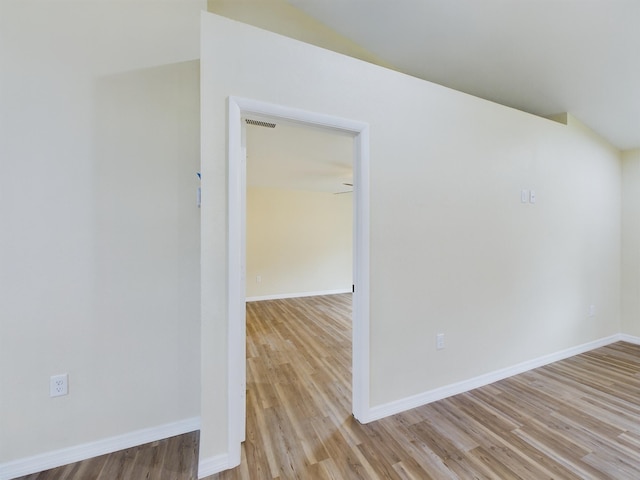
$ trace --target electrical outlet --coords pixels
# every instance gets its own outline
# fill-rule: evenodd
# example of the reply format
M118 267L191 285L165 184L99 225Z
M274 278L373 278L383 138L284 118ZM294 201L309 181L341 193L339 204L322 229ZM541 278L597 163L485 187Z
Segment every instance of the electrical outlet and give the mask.
M68 374L57 375L51 376L50 381L50 397L54 397L66 395L68 394Z
M588 316L591 317L595 316L596 311L595 310L595 305L590 305L588 311Z
M445 346L445 335L442 333L436 335L436 348L439 349L443 349Z

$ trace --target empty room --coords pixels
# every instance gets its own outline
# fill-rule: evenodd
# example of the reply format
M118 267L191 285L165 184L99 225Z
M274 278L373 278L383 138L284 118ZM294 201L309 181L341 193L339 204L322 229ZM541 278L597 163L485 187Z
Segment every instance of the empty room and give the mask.
M567 478L635 479L640 476L640 99L639 29L640 3L623 0L600 2L398 0L142 1L0 0L2 266L0 342L0 479L277 478ZM336 171L332 182L353 192L329 196L352 207L351 251L315 262L313 270L341 276L338 283L304 284L299 274L282 288L269 290L277 271L251 262L256 238L274 233L249 222L252 212L264 220L267 204L300 205L305 202L252 185L248 127L246 118L314 126L343 135L351 144L351 179ZM336 217L296 220L303 233ZM290 244L285 260L298 254Z

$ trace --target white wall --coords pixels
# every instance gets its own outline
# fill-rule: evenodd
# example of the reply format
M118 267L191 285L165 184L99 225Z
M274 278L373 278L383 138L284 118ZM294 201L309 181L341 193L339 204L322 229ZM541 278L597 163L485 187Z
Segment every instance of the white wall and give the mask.
M203 160L202 289L214 294L203 299L201 461L228 452L226 433L226 374L227 363L226 272L215 267L226 261L226 101L230 94L370 123L371 241L371 279L370 404L372 408L592 341L620 332L621 167L619 153L572 117L565 126L212 15L203 16L202 72ZM520 189L536 189L537 204L520 204ZM435 350L435 334L445 332L447 348ZM587 317L589 305L596 306L596 316Z
M247 297L276 297L336 291L350 291L352 282L352 194L335 195L331 193L252 187L247 188L247 247L246 251L247 271Z
M199 416L199 211L195 205L196 172L199 168L199 70L198 21L204 2L4 1L0 2L1 111L0 174L2 240L0 278L0 464ZM65 372L69 373L69 396L49 399L49 376Z
M622 226L623 230L622 243L622 328L624 333L635 336L640 336L640 149L623 153Z

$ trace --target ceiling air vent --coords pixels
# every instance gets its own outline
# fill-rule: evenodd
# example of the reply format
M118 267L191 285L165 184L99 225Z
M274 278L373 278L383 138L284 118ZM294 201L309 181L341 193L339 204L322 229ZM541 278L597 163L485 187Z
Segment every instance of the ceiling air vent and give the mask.
M246 124L270 128L275 128L277 124L257 120L249 119L245 119Z

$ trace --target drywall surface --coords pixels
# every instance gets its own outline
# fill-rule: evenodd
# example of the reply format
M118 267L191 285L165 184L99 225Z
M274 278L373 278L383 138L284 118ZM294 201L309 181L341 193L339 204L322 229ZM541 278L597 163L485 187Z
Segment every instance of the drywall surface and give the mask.
M300 295L341 290L350 291L352 280L352 194L335 195L331 193L249 187L247 191L247 247L246 251L247 271L247 297L270 297Z
M622 311L622 331L627 334L640 337L640 149L622 153L623 162L622 215Z
M1 1L0 8L1 97L0 188L2 214L0 348L0 463L24 458L199 416L199 332L200 324L199 253L199 212L195 204L199 158L199 70L198 21L203 2ZM69 395L49 399L49 376L62 373L69 374Z
M202 72L203 189L202 288L213 294L203 299L201 460L228 452L226 433L226 272L215 267L226 260L226 121L228 96L234 95L370 123L370 357L370 406L378 406L620 332L620 248L621 166L618 152L571 117L565 126L210 14L203 14ZM521 190L535 190L536 203L521 203ZM440 351L435 348L436 333L446 334L446 348ZM589 305L595 305L595 315L588 317Z

